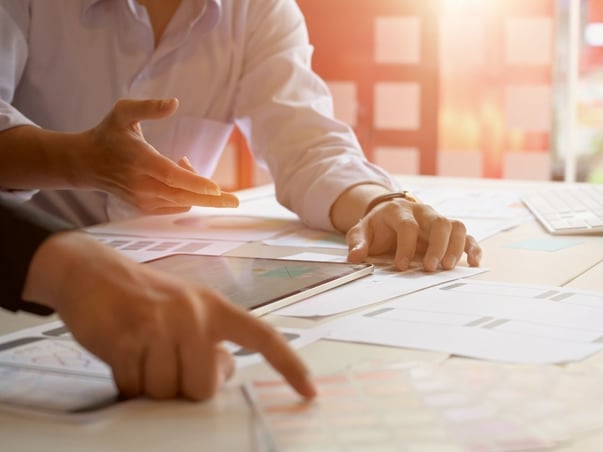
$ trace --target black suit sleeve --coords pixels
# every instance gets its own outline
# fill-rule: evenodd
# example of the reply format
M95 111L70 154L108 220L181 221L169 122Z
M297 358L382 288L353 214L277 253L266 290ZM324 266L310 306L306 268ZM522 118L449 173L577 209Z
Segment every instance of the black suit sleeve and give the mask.
M22 300L21 296L26 279L30 263L37 249L47 237L56 232L73 229L71 225L41 210L9 200L0 198L0 282L0 306L15 312L20 310L42 315L48 315L52 313L52 309L39 304Z

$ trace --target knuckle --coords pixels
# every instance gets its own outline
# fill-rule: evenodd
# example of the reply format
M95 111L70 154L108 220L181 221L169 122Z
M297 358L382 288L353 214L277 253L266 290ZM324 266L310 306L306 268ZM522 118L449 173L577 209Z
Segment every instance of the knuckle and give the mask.
M382 204L382 210L388 214L392 214L399 211L399 210L402 206L400 203L395 200L391 200Z
M412 217L404 217L406 218L401 218L399 222L399 229L403 231L410 232L418 232L419 228L419 225L416 220Z
M174 384L166 384L166 382L161 381L157 381L150 384L145 387L145 392L150 398L158 400L162 400L174 398L178 395L177 392L178 392Z
M187 318L194 318L202 314L204 309L203 303L198 303L198 298L195 292L187 287L177 288L174 298L174 308L180 313Z
M156 309L151 309L152 312L145 318L141 319L135 327L136 340L140 343L148 343L151 338L164 338L166 335L166 328L162 317Z
M188 398L199 401L204 401L209 399L217 392L218 388L217 378L210 378L207 382L199 384L196 388L189 390L189 394L183 394Z
M451 221L452 227L452 229L456 232L464 234L467 232L466 227L464 223L458 220L453 220Z
M171 300L172 304L171 308L174 315L177 320L177 325L180 331L187 331L194 330L205 335L209 332L207 319L211 315L209 311L212 309L211 305L211 301L201 294L196 286L183 285L185 286L176 288Z
M438 216L432 220L432 227L439 228L444 228L449 229L453 226L452 225L451 221L447 218L442 216Z
M364 219L360 219L357 223L350 227L346 234L346 240L350 241L349 240L354 238L362 234L363 229L364 225Z

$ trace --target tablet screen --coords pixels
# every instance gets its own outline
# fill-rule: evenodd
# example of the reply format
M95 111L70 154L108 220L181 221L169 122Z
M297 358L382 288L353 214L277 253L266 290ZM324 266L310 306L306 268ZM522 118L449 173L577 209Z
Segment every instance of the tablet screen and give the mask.
M234 303L259 315L263 314L361 277L372 273L374 267L370 264L354 264L334 262L302 261L263 258L176 254L149 261L145 263L156 268L208 286L216 290Z

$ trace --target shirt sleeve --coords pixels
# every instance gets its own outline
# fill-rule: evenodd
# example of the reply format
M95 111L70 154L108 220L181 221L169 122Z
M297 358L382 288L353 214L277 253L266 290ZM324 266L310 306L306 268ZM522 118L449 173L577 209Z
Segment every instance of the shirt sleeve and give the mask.
M29 1L5 1L0 4L0 62L0 120L0 132L18 126L35 124L18 110L11 105L16 90L23 73L28 57L28 47L26 37L29 24ZM30 199L38 190L10 190L0 186L0 197L24 200Z
M29 1L5 1L0 4L0 62L0 118L0 131L23 125L33 125L35 124L11 105L14 98L14 94L21 79L28 57L28 46L26 37L28 33L29 23Z
M0 272L3 282L0 288L0 306L15 312L20 310L42 315L50 315L54 310L36 303L24 301L21 296L29 269L29 265L36 251L45 239L55 232L72 229L70 225L55 217L35 208L18 203L12 200L0 198L0 256Z
M332 98L326 84L311 68L312 47L309 43L305 20L294 0L272 0L259 2L249 2L243 69L235 111L237 124L248 140L255 156L267 164L274 179L277 198L281 204L298 214L309 227L333 230L329 217L330 207L344 190L354 185L364 183L376 183L395 191L396 183L389 175L366 159L353 131L348 125L334 118Z

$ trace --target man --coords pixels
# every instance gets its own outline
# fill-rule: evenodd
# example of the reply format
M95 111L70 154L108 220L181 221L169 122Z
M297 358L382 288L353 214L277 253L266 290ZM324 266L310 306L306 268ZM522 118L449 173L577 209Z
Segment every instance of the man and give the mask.
M144 395L159 399L178 397L200 400L209 398L234 371L233 357L220 345L223 340L230 340L262 353L276 370L280 371L296 390L305 397L314 397L315 390L302 363L279 333L265 323L227 301L210 289L173 277L132 261L83 233L71 230L67 224L49 215L24 205L0 199L0 268L3 278L0 306L13 311L22 310L38 314L48 314L56 311L78 342L110 366L117 386L125 397Z
M421 253L425 270L452 269L466 252L469 265L479 265L481 250L462 223L441 217L434 210L403 195L387 196L401 190L384 171L367 162L350 127L333 118L331 97L324 82L310 69L311 52L304 20L294 0L56 0L0 0L0 146L6 163L0 170L0 186L11 189L76 189L65 193L45 192L36 197L39 204L81 225L131 216L134 209L147 214L184 211L192 205L231 206L237 202L209 180L234 124L242 130L257 158L271 170L279 202L299 215L309 227L337 230L347 234L350 261L359 262L371 254L394 253L397 267L405 271L416 254ZM187 156L200 177L192 172L183 158Z

